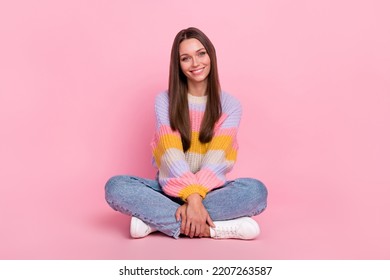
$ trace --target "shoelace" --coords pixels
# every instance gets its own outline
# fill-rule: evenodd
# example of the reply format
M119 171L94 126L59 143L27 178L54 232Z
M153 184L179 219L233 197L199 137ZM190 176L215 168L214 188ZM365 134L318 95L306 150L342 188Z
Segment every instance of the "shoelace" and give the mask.
M216 233L216 237L219 238L233 237L237 237L238 233L237 232L238 227L237 225L235 226L226 226L218 228L215 229Z

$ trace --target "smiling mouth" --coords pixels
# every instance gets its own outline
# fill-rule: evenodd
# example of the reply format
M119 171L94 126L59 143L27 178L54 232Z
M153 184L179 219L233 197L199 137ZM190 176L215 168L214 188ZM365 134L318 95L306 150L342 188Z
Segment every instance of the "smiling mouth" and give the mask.
M190 71L191 73L197 75L195 74L199 74L203 72L204 68L202 68L193 70Z

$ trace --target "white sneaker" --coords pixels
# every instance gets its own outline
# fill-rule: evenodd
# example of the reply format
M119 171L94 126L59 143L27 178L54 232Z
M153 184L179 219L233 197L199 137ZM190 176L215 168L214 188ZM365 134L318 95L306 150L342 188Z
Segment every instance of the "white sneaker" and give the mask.
M210 228L210 237L218 239L232 238L239 239L253 239L260 234L260 230L259 226L256 221L251 218L247 217L244 217L235 219L223 221L214 221L215 228Z
M133 216L131 221L130 228L130 236L133 238L142 238L150 234L151 233L156 231L157 230L148 225L141 220Z

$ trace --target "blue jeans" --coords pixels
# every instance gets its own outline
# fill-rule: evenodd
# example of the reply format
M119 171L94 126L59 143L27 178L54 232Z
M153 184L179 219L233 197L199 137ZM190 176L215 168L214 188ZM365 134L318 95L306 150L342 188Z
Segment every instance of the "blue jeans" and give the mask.
M125 214L134 216L167 235L178 239L180 233L180 221L176 221L175 214L178 207L184 203L180 198L171 197L163 193L162 189L157 180L146 179L138 177L122 175L113 177L109 180L105 186L105 194L106 200L111 207L115 210ZM266 208L267 202L267 189L261 182L255 179L247 178L240 178L232 181L227 181L225 185L208 193L203 202L204 205L213 221L228 220L246 216L252 216L260 214Z

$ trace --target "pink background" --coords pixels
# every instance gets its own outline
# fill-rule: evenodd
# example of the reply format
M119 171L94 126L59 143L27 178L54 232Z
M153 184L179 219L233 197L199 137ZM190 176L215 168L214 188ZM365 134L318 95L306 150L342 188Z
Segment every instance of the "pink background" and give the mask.
M82 1L19 0L0 2L0 250L0 259L390 259L390 175L390 38L389 1L352 0L290 1ZM111 210L105 202L103 188L107 178L117 174L131 174L152 178L156 172L151 165L150 142L154 129L153 101L156 94L167 87L170 46L177 31L190 26L200 27L211 39L217 50L222 87L242 100L244 111L239 136L240 149L239 158L231 177L251 176L261 179L269 189L269 208L256 219L262 227L262 235L255 241L173 239L157 234L141 240L131 240L128 233L129 217Z

